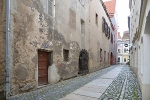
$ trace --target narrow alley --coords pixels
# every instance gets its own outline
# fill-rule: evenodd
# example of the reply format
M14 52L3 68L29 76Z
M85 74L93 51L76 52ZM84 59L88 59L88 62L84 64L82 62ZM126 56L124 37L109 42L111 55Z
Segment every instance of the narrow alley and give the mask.
M0 0L0 100L150 100L150 55L150 27L150 0Z
M105 100L141 100L141 94L139 86L134 74L133 73L127 65L115 65L108 68L103 69L99 71L83 76L76 77L65 81L60 82L56 84L48 86L46 86L37 90L16 96L12 97L11 100L59 100Z

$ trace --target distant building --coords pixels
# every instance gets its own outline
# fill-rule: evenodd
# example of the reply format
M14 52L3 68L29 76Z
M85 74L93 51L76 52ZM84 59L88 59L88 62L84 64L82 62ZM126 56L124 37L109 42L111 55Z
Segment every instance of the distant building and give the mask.
M123 47L122 40L122 39L120 35L120 32L118 32L118 43L117 41L118 45L118 49L117 47L118 51L117 49L118 57L117 62L118 64L122 64L123 62L123 60L122 55L123 57L123 53L122 50L123 52L123 48L122 45Z
M129 46L130 48L129 39L129 31L125 31L123 34L123 35L122 39L119 32L118 35L118 64L127 64L129 61Z
M129 62L129 50L130 44L129 43L130 39L129 35L129 31L125 31L123 34L122 40L123 46L122 44L123 48L123 63L126 64Z

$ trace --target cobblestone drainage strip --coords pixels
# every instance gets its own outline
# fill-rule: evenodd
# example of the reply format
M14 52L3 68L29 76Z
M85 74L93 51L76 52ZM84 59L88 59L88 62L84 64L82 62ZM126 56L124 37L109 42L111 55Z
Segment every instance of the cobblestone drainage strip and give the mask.
M121 72L122 73L119 73L118 77L114 80L106 90L101 96L99 99L100 100L142 100L141 91L140 92L140 87L137 80L135 76L128 66L124 66Z

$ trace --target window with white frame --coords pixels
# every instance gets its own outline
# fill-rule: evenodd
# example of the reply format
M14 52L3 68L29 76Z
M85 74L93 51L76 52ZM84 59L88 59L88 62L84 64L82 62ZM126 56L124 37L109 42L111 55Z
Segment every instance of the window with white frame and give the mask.
M53 16L54 8L54 4L53 0L44 0L44 6L43 4L44 11L45 13L51 16Z

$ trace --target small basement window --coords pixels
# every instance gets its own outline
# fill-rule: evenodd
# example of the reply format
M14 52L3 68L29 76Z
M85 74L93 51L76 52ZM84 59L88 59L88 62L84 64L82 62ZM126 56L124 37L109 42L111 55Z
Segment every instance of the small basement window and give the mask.
M63 60L65 61L69 61L69 50L63 49Z
M102 62L102 49L100 49L100 62Z
M81 33L84 34L85 32L85 24L84 20L81 19Z
M98 27L98 14L96 12L96 20L95 21L97 22L95 22Z

